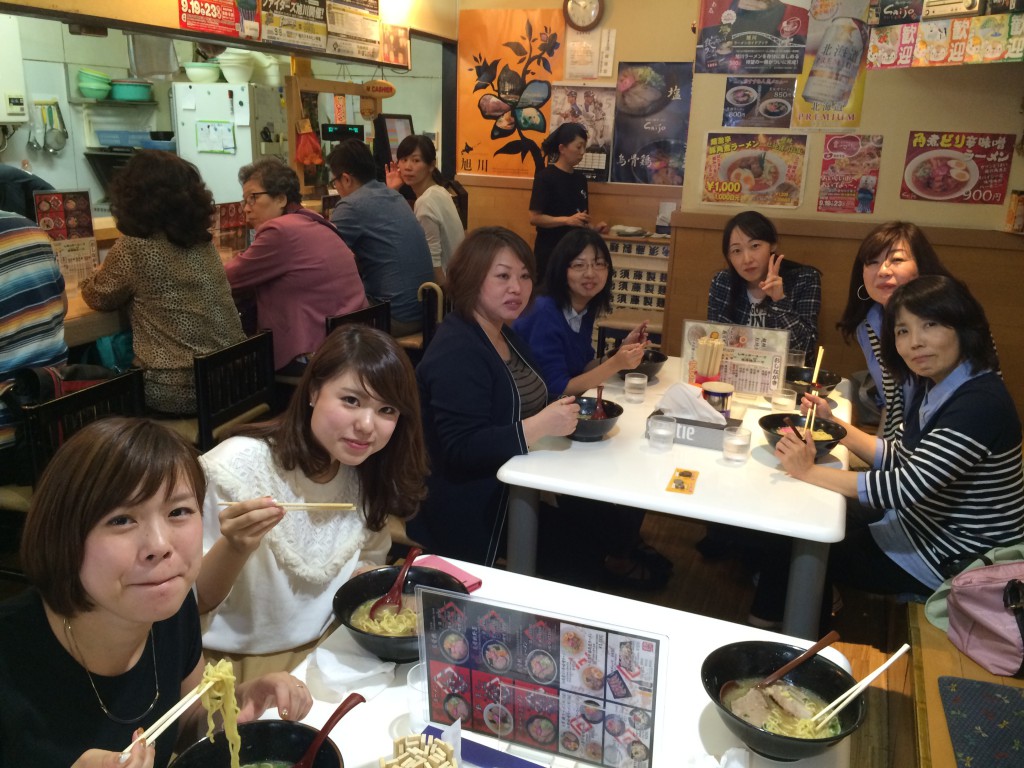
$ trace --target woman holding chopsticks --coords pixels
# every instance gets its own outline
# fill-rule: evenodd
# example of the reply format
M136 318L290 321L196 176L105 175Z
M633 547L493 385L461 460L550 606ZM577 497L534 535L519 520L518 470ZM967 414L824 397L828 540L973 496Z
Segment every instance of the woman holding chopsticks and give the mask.
M0 607L0 764L52 768L167 766L178 734L185 745L197 738L206 714L197 703L187 709L172 729L174 734L128 746L199 684L204 668L198 613L192 589L202 558L201 500L206 484L192 447L168 429L152 421L112 417L95 422L72 436L52 458L35 492L22 537L21 562L33 587ZM289 674L277 673L236 687L241 721L256 719L269 707L277 707L283 718L299 720L313 704L307 688Z
M841 442L872 467L864 473L815 464L811 436L784 435L775 453L790 476L859 501L862 508L849 508L846 540L833 547L829 570L835 579L874 593L928 595L967 560L993 547L1019 541L1024 535L1024 475L1021 462L1022 432L1015 406L997 370L998 364L984 310L961 282L944 275L921 276L894 291L885 307L881 350L884 363L899 382L914 381L913 394L893 440L878 438L846 424L847 437ZM785 593L787 558L762 572L752 613L765 619L781 617L780 595ZM816 406L818 418L831 417L826 399L808 395L803 404Z
M236 662L236 676L244 680L267 671L292 669L315 648L332 623L332 599L339 586L363 568L382 565L391 543L385 527L388 517L410 518L423 498L427 471L415 377L409 359L389 335L361 325L346 325L335 330L312 357L285 412L269 422L245 426L200 458L209 483L205 501L204 561L197 585L199 608L205 615L204 646Z

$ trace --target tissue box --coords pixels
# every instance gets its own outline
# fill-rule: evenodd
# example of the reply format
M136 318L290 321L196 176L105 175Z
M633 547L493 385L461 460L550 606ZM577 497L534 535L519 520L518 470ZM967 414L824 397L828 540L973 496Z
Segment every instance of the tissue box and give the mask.
M676 417L676 426L675 443L713 449L721 449L723 437L722 432L725 427L735 427L742 426L742 419L728 418L725 424L718 424ZM650 415L664 415L660 409L654 411Z

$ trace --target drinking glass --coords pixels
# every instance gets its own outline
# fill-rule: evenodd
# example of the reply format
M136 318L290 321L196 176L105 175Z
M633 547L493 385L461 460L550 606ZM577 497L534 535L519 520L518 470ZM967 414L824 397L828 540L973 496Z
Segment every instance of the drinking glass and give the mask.
M726 461L733 464L740 464L745 463L749 455L751 439L751 431L743 427L725 427L723 437L723 456Z
M806 367L806 355L805 351L799 350L789 350L787 358L787 365L791 367Z
M655 415L648 418L648 441L651 448L656 451L663 452L671 449L676 433L676 421L674 417L663 415Z
M407 702L411 729L414 734L421 734L428 722L428 664L422 661L409 669L407 679Z
M771 400L772 412L791 412L795 411L797 402L796 391L792 389L785 388L773 393Z
M642 403L645 397L648 379L647 374L637 373L630 373L625 376L624 394L626 402L633 403Z

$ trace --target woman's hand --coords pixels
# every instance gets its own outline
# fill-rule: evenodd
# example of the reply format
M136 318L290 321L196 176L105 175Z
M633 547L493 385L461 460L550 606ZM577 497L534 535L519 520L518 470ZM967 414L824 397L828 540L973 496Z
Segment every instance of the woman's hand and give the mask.
M563 436L571 434L576 428L579 406L575 401L575 397L569 396L555 401L536 414L523 420L523 429L528 445L538 439L549 436Z
M262 497L233 504L219 512L221 534L232 549L239 553L250 554L258 547L265 534L278 524L285 514L284 508L276 505L272 497Z
M772 253L769 258L767 275L764 280L759 283L760 289L775 302L777 302L785 298L783 281L779 275L779 270L785 255Z
M794 432L784 434L776 446L775 454L788 474L802 480L804 476L814 465L816 454L816 450L810 430L803 430L804 440L800 440Z
M644 344L640 343L627 344L623 343L611 357L615 371L630 370L637 367L643 359L644 353Z
M600 234L606 234L609 230L609 225L605 221L600 221L595 224L591 225L591 228Z
M238 722L247 722L259 719L268 708L276 707L282 719L296 721L301 720L311 709L313 701L312 696L305 684L288 673L280 672L265 675L238 686L236 693L240 709L238 717Z
M577 211L575 214L565 217L565 225L576 227L587 227L590 221L590 217L588 213L584 211Z
M816 406L816 418L825 418L835 420L831 411L831 406L828 400L817 395L812 394L808 392L803 397L800 403L800 411L802 415L806 416L809 412L812 406Z
M129 753L127 760L121 763L121 753L95 749L91 749L82 754L73 764L71 768L153 768L155 759L155 747L141 742L136 744ZM138 729L133 736L133 739L142 733L142 729Z
M628 334L624 339L623 344L645 344L648 340L647 328L649 322L645 320Z
M387 163L385 167L385 180L386 184L390 189L397 190L401 187L403 183L399 167L397 163Z

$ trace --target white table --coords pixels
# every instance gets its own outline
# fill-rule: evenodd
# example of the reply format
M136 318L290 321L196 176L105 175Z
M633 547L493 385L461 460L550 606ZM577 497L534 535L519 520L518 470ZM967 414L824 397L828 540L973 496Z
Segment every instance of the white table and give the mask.
M667 636L659 671L652 756L655 768L679 765L687 756L705 753L720 757L728 748L744 746L725 727L716 708L705 693L700 678L700 667L707 654L721 645L742 640L769 639L807 647L809 642L707 617L453 560L459 567L482 578L482 585L474 596L525 606L532 611L558 616L573 616L594 624L627 626L635 631ZM410 665L400 665L390 686L346 715L330 735L343 754L346 768L376 768L378 757L391 755L392 739L408 735L410 726L405 678ZM576 764L566 757L531 751L476 733L463 731L467 738L557 768L571 768ZM814 758L790 764L802 768L849 768L849 739ZM338 704L318 700L303 722L318 728L329 718ZM832 647L822 652L849 672L849 661ZM769 768L780 764L752 753L751 768ZM305 680L306 661L294 673ZM317 692L311 681L307 681L315 696ZM276 711L269 711L268 717L277 717ZM591 768L589 764L579 763L580 768Z
M681 359L673 357L668 360L640 405L625 402L622 382L617 375L605 383L604 398L623 405L624 411L609 436L600 442L582 443L563 438L544 438L526 455L514 457L498 469L497 478L510 485L508 555L509 570L530 575L535 574L539 491L548 491L792 537L793 545L783 630L794 637L816 638L829 544L844 538L846 505L843 496L793 479L782 470L756 421L771 410L765 398L733 398L733 416L745 407L744 424L753 433L750 460L739 466L724 461L720 450L676 444L668 452L654 452L644 438L646 421L667 388L679 379ZM700 472L693 495L665 491L676 467ZM850 411L844 383L830 395L836 415L848 421ZM820 462L846 468L849 453L840 445Z

